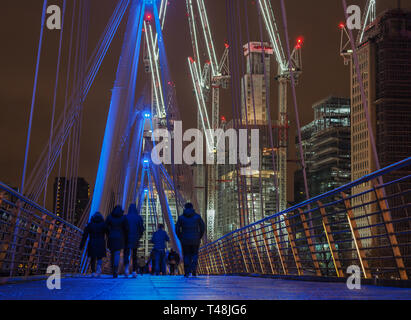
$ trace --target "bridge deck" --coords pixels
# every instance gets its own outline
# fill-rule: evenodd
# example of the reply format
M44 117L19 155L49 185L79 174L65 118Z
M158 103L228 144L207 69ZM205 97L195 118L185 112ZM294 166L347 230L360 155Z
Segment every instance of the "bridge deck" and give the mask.
M135 279L122 277L115 279L104 275L101 279L80 277L74 278L63 278L61 284L61 290L55 290L51 291L47 289L45 280L13 284L0 285L0 300L34 299L39 300L87 300L192 300L273 300L294 299L298 300L307 299L328 299L332 300L347 299L371 300L388 299L402 300L411 298L411 289L368 286L363 285L361 290L353 291L349 290L344 283L332 283L297 281L229 276L225 277L209 277L203 276L195 278L186 279L180 276L156 276L144 275Z

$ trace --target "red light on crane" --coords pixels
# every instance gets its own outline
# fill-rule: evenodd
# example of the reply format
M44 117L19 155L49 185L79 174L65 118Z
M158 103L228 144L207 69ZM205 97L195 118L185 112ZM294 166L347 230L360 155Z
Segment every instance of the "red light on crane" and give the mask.
M225 43L225 48L229 49L227 48L229 48L229 44L227 43Z
M344 23L340 23L339 26L340 29L344 29L345 28L345 24Z
M226 120L225 116L221 116L221 120L222 122L226 122Z
M297 41L296 48L299 49L301 48L304 42L304 38L303 37L299 37L298 39L297 37Z

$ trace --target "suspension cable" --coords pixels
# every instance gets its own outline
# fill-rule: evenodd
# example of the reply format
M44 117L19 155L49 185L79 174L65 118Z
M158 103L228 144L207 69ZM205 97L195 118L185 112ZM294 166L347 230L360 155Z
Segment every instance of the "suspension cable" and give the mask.
M44 190L43 207L46 207L47 189L49 174L50 174L49 169L50 158L54 125L55 114L56 106L57 92L59 81L60 66L61 62L62 45L62 41L64 33L64 23L66 8L66 0L64 0L63 4L62 25L60 35L58 54L58 58L56 72L54 91L53 98L52 113L50 130L49 141L49 147L47 159L46 176L46 180Z
M294 105L294 109L296 118L296 122L298 134L299 144L299 150L303 172L305 191L307 200L310 199L306 170L306 166L304 158L302 143L302 139L300 119L299 112L298 104L296 94L296 87L293 68L292 64L291 49L290 51L289 36L287 18L285 5L284 0L281 0L281 6L283 22L286 40L286 47L288 58L289 69L291 80L291 85ZM310 226L312 226L312 220L310 220ZM311 211L309 215L311 219Z
M37 86L39 70L41 54L43 38L45 20L46 16L47 0L44 0L42 14L41 23L40 38L38 48L36 67L32 98L30 113L29 122L26 145L24 162L23 169L20 193L24 194L24 187L27 165L28 157L30 142L32 125L34 110L35 103L37 90Z

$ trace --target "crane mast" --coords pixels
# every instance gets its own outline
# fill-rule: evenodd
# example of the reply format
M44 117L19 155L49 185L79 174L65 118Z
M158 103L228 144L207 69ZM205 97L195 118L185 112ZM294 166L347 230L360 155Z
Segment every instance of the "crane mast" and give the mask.
M197 122L199 127L205 132L207 149L208 153L215 154L217 146L217 139L209 133L209 129L218 129L219 123L220 87L226 88L229 77L228 52L229 48L226 44L224 53L220 61L218 61L205 5L203 0L186 0L187 13L190 29L194 58L188 58L188 62L192 81L196 98L198 110ZM217 166L214 164L210 164L206 173L203 167L196 166L196 179L198 191L201 195L198 197L204 200L204 178L207 174L207 189L206 204L203 208L206 210L207 230L208 241L214 239L214 222L217 200L217 188L216 184L217 176ZM208 59L202 68L200 58L199 33L201 33L206 50L206 55ZM207 106L208 99L211 91L211 122L209 116L209 112ZM199 29L196 23L196 15L200 18L199 25ZM198 15L195 14L195 6L197 9Z
M146 55L145 60L147 71L151 73L152 89L152 114L158 119L164 119L166 116L166 107L165 98L163 92L159 62L158 33L154 34L153 29L150 23L154 16L148 13L145 17L144 23L145 37L145 48L148 55ZM159 12L159 18L161 23L161 27L163 28L166 16L167 6L167 0L161 0Z
M358 45L362 42L366 27L368 26L368 24L376 20L376 0L367 0L366 6L365 7L366 9L363 14L362 21L361 19L362 26L357 38L357 45Z
M278 185L278 190L277 211L280 212L287 208L287 161L288 139L288 131L289 127L288 118L287 87L291 79L291 69L293 74L296 84L302 72L302 59L301 54L302 38L297 39L297 44L292 52L290 62L285 56L281 41L280 35L277 24L271 4L269 0L258 0L258 6L271 42L273 47L275 56L278 66L278 73L275 79L279 82L278 91L278 123L279 131L276 168L273 168L277 175Z
M191 35L194 59L189 57L188 61L198 107L198 124L206 134L208 152L215 152L217 144L216 138L207 135L207 129L218 129L220 94L220 87L226 88L230 76L228 60L228 52L229 48L227 44L220 62L218 62L205 5L203 0L186 0L187 12ZM277 167L273 169L277 173L278 181L278 192L277 211L286 210L287 204L287 160L288 138L287 93L287 87L291 79L291 69L296 83L302 72L302 64L301 53L302 39L298 40L297 45L294 49L290 60L286 59L280 36L271 3L267 0L258 0L258 6L273 47L278 67L278 74L276 78L279 83L278 119L279 133L277 155ZM216 165L210 165L207 174L207 215L209 240L213 238L214 226L213 218L215 213L217 194L216 182L217 178ZM201 29L208 59L203 68L201 67L198 30ZM211 89L211 124L208 116L207 101ZM196 181L203 181L204 173L197 167ZM195 4L197 5L198 14L200 18L199 29L196 23Z
M368 25L376 20L376 0L367 0L364 13L363 14L361 22L361 28L357 36L355 44L358 46L362 43L365 32ZM349 65L352 57L353 52L353 48L350 47L350 41L348 32L347 27L345 23L340 23L339 27L341 31L340 48L340 55L343 57L345 65Z

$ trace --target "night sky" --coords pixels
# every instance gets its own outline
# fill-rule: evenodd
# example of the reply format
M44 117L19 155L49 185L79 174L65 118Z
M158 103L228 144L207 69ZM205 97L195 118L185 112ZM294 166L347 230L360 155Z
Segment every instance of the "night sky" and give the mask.
M20 186L32 92L42 6L43 0L2 0L1 5L0 34L1 38L0 81L0 133L1 145L0 168L0 181L13 186ZM302 117L302 126L313 119L312 104L332 94L349 98L349 68L345 66L339 54L340 34L338 27L344 16L341 0L286 0L291 47L298 36L303 36L305 40L303 51L303 75L297 89L299 109ZM115 74L120 53L125 24L124 19L85 103L81 145L80 166L79 175L85 177L93 186L98 165L99 151L101 147ZM165 28L165 42L172 76L176 85L179 106L183 119L185 128L193 128L196 123L196 107L186 57L193 56L184 0L170 0ZM46 29L40 68L39 83L30 150L28 174L49 137L54 83L57 59L59 32ZM89 55L93 50L116 4L114 0L90 0L91 8ZM227 36L225 0L205 0L207 7L218 56L222 54ZM64 37L64 52L60 77L61 81L56 112L60 113L63 109L65 71L67 67L68 37ZM249 0L249 22L251 26L250 36L252 40L260 41L255 1ZM228 91L223 96L221 113L231 120L231 102ZM397 6L397 0L378 0L377 13ZM272 113L275 120L277 112L277 85L272 81L271 96ZM281 32L283 31L279 0L271 0ZM294 145L295 127L293 123L290 133L290 159L295 159ZM292 180L294 165L289 166L289 200L293 200L293 189ZM139 83L142 84L149 79L141 68ZM366 1L353 0L347 4L358 4L363 7ZM410 1L403 1L403 7L411 9ZM49 4L62 4L62 0L50 0ZM294 112L290 112L290 121L295 124ZM289 110L293 109L292 101L290 96L289 101ZM272 69L273 73L275 62L273 58ZM69 27L70 21L66 21L66 27ZM68 9L71 16L71 4Z

